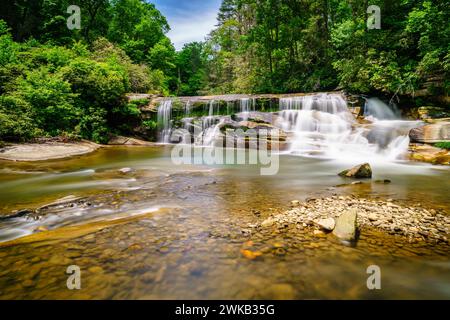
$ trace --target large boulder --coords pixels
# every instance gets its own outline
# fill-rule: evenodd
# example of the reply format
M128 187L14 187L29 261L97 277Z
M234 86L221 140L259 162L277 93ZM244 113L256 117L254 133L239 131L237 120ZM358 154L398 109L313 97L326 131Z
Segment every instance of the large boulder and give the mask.
M409 156L411 160L432 163L432 164L449 165L450 163L450 151L448 150L438 148L430 145L414 144L410 144L409 152L410 150Z
M427 125L417 128L410 129L409 136L412 142L429 143L434 143L442 141L450 140L449 134L450 130L450 122L444 121L446 122L439 122Z
M343 241L353 241L356 239L357 223L357 213L356 209L352 209L342 213L337 219L333 232L333 234Z
M244 144L246 149L251 149L265 147L269 150L285 150L287 147L287 134L281 129L277 128L270 124L253 122L254 121L242 121L238 122L232 121L230 122L223 123L218 127L220 128L213 137L215 146L233 145L233 146L237 147L238 141Z
M339 173L339 177L340 176L351 178L371 178L372 176L372 171L369 163L365 163L356 166L350 169L345 170Z

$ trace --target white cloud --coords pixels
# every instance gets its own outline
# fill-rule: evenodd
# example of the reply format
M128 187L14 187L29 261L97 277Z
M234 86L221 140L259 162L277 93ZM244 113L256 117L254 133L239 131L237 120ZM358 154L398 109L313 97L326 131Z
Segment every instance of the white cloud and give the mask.
M178 50L182 49L184 44L195 41L203 41L208 34L214 29L217 22L217 10L207 12L203 12L198 14L192 13L187 13L186 15L174 17L172 18L168 17L168 21L172 31L168 32L168 36L174 44L175 48Z

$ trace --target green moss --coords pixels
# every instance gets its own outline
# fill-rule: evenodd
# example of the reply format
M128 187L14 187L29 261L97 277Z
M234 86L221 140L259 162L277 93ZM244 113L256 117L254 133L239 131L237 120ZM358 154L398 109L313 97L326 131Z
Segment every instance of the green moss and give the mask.
M130 104L132 104L138 107L140 107L148 105L150 100L146 98L140 98L142 99L138 99L130 101Z
M158 128L158 124L157 121L149 120L144 120L142 123L142 125L146 128L150 130L156 130Z
M440 148L450 150L450 141L440 141L442 142L435 143L434 146Z

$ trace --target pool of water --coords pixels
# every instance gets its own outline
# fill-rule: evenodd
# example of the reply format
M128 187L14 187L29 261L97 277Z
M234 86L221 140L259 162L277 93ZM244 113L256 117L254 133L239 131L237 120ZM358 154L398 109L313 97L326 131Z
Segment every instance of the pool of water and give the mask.
M19 209L33 209L70 195L87 198L90 205L55 206L32 218L27 216L0 221L0 298L23 298L200 299L209 299L394 298L450 298L450 249L444 244L411 243L399 236L384 234L374 230L362 230L356 247L345 247L331 236L315 237L311 230L291 228L270 228L259 231L249 230L248 225L262 221L270 214L286 210L291 200L312 197L350 194L355 196L386 198L447 211L449 207L450 173L449 168L415 163L371 163L374 177L362 184L338 186L350 182L338 176L338 172L358 163L281 155L278 174L271 176L261 176L259 165L176 165L171 162L171 146L123 147L104 148L90 155L64 160L29 163L0 162L0 213L5 215ZM65 269L71 264L81 267L82 290L67 290ZM370 264L380 266L382 273L382 290L367 290L367 268ZM246 250L262 253L253 260L242 253ZM390 179L390 184L374 183L379 179ZM133 172L121 173L120 168L131 168Z

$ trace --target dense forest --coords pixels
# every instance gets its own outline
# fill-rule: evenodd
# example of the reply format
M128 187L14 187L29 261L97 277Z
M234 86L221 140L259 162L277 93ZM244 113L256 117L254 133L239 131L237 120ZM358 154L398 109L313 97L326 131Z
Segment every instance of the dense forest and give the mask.
M126 93L151 93L161 95L189 95L235 93L274 93L305 92L340 89L359 94L379 93L394 96L413 96L425 90L425 95L448 96L450 63L450 13L447 0L375 0L370 2L357 0L224 0L219 12L217 26L204 41L186 44L178 53L167 36L170 27L166 19L153 4L144 0L25 0L9 1L1 0L0 18L0 140L25 140L41 136L63 136L89 139L104 144L111 133L127 134L138 123L151 129L158 125L152 121L141 122L139 106L143 101L127 102ZM67 25L70 14L66 10L71 4L81 7L81 29L70 30ZM370 4L381 8L381 29L371 29L366 26L371 14L366 12Z
M450 33L448 1L442 0L427 1L417 0L403 0L399 1L381 0L372 1L352 0L289 1L277 0L224 0L218 17L219 25L211 34L204 47L210 58L207 62L208 75L207 86L210 91L228 92L304 92L340 88L359 93L379 92L393 94L412 94L430 79L441 79L433 93L449 92L448 74L450 65ZM366 22L371 19L371 13L367 13L370 4L380 7L381 29L369 29Z

